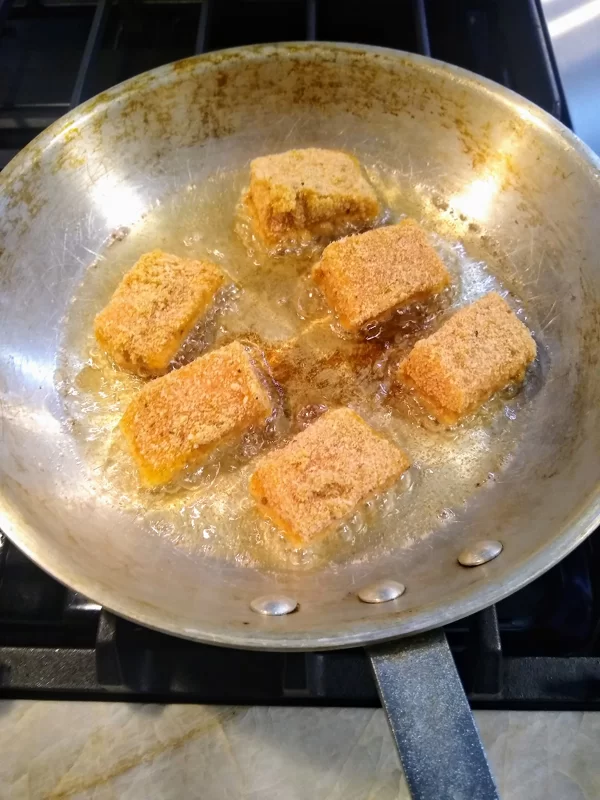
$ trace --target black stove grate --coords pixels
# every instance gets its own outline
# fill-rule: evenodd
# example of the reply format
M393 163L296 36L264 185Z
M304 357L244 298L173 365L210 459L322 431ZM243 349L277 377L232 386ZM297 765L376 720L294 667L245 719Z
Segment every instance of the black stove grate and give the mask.
M569 118L538 0L370 0L367 13L363 0L91 0L0 0L0 168L34 137L73 106L124 79L173 60L224 47L271 41L328 39L378 45L417 52L463 66L518 91L569 125ZM0 696L181 701L246 704L378 705L377 695L364 653L358 649L331 653L287 654L241 652L191 643L160 634L118 618L50 578L0 535ZM530 586L494 607L448 627L446 633L473 707L518 708L600 708L600 534L596 534L560 564Z
M114 616L86 598L52 580L4 538L0 558L0 697L49 697L248 704L378 705L377 692L362 649L325 653L289 654L244 652L196 644L150 630ZM600 540L597 533L542 578L501 603L446 628L448 639L472 706L478 708L600 709Z
M209 50L261 42L321 39L371 44L421 53L462 66L511 87L568 124L569 119L538 0L395 0L370 0L367 13L362 0L145 0L0 0L0 168L42 130L77 104L119 82L153 67Z

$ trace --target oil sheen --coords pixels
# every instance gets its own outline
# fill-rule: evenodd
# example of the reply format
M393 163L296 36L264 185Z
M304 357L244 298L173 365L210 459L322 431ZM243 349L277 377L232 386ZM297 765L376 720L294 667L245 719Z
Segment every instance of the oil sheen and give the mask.
M270 569L312 569L360 560L432 535L456 515L489 482L501 479L531 414L530 401L544 379L544 350L538 327L525 308L489 266L470 257L461 244L440 238L420 199L399 182L393 172L376 167L366 170L386 209L385 221L396 221L407 214L422 222L451 274L453 286L429 306L413 308L363 332L360 338L343 333L310 280L310 267L319 257L323 244L272 256L256 239L239 203L247 178L247 171L220 171L200 185L189 184L184 191L163 200L130 231L120 231L86 273L70 304L56 379L63 401L64 421L80 460L98 476L107 500L135 515L149 536L161 536L195 554ZM118 428L119 418L145 381L117 369L99 349L93 337L93 317L106 304L121 278L143 252L156 249L218 263L231 278L208 318L193 331L173 365L175 369L213 348L238 338L250 347L273 398L273 414L265 429L249 431L240 442L215 453L202 467L188 471L171 485L154 490L143 489ZM329 408L347 404L408 453L414 464L393 489L374 499L339 525L334 533L307 549L294 549L276 529L257 514L248 491L249 478L259 455L279 446ZM522 387L512 388L489 401L483 409L451 430L443 430L419 411L412 398L394 387L392 377L399 362L416 339L435 330L451 312L493 290L501 293L536 335L539 353Z

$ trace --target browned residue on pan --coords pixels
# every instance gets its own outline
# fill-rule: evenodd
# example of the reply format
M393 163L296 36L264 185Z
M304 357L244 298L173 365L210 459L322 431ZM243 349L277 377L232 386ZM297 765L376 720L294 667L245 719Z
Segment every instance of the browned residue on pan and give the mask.
M139 140L147 128L156 144L156 156L173 145L186 146L233 133L241 122L235 119L240 97L253 96L255 105L290 106L306 107L325 112L346 110L362 118L381 108L390 115L415 117L416 110L431 125L454 129L475 169L485 167L494 158L502 158L508 183L526 195L534 189L527 184L527 176L520 175L508 156L496 153L489 126L476 127L473 123L467 90L456 83L450 70L446 81L441 80L439 73L427 70L405 58L349 48L313 48L309 45L287 45L278 49L258 44L241 52L227 51L184 60L132 79L119 88L103 92L54 124L23 151L3 176L4 191L9 197L9 210L18 206L34 218L46 201L40 166L45 151L51 141L58 142L48 167L51 173L85 168L85 154L82 150L82 138L88 148L112 148L124 142ZM180 110L183 95L190 98L187 105L192 111L184 121L175 111ZM30 161L23 181L19 167L28 156ZM531 139L524 124L514 135ZM509 126L519 126L511 119Z

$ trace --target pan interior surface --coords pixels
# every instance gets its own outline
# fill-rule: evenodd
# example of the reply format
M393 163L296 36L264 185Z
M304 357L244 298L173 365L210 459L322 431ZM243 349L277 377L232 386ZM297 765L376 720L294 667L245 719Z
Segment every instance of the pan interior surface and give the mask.
M124 616L182 636L238 647L317 649L376 641L430 628L482 608L513 591L561 558L590 532L598 517L600 379L597 363L600 333L600 228L600 172L594 156L555 120L507 90L431 60L381 50L322 44L252 47L191 59L142 75L88 102L54 125L14 160L0 177L0 386L2 407L0 527L30 556L58 578ZM537 337L540 356L521 394L493 415L449 436L397 427L393 414L364 413L417 456L383 531L353 532L322 558L282 549L279 538L246 527L245 517L226 505L235 483L216 475L213 507L189 504L185 488L162 505L110 478L115 461L109 435L135 382L124 379L104 405L86 406L99 376L88 364L91 322L133 258L154 246L223 262L248 291L224 296L221 318L245 335L252 326L259 340L276 348L297 335L321 312L300 273L289 279L286 260L274 267L282 301L274 312L259 283L250 286L240 271L246 254L232 224L251 158L307 145L350 150L361 160L392 215L411 214L427 228L461 286L450 302L458 306L491 289L509 290L524 303L520 310ZM457 555L467 546L482 539L498 539L505 545L500 557L474 570L458 566ZM249 603L259 595L287 594L299 603L296 613L274 619L253 613ZM402 582L408 590L392 603L360 604L357 591L381 578ZM247 478L249 460L238 474ZM219 536L226 521L230 535Z

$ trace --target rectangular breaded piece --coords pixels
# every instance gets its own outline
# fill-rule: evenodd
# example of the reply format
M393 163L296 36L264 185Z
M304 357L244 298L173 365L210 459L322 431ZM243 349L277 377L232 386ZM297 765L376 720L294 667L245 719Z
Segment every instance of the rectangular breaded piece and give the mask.
M307 148L256 158L250 164L250 185L245 201L253 220L256 232L266 245L276 245L290 240L299 241L321 235L334 236L347 232L354 226L363 227L372 223L380 212L379 202L371 186L362 174L359 163L354 157L339 151L314 148Z
M475 410L496 392L511 382L522 380L528 365L536 357L536 345L529 330L516 316L505 301L497 293L491 293L457 312L433 335L418 342L399 368L398 378L414 389L424 405L442 423L452 425L466 414Z
M409 459L403 451L373 430L359 415L347 408L340 408L326 413L309 427L297 435L282 449L268 454L261 462L250 481L250 490L261 513L281 528L289 540L298 545L311 541L325 533L359 504L374 494L391 486L410 465Z
M155 250L142 256L123 278L108 304L95 318L95 336L100 345L122 369L145 376L163 375L185 339L197 322L205 315L226 278L216 264L183 258Z
M370 322L384 319L396 309L428 298L438 293L450 283L450 276L442 261L428 241L426 233L413 219L406 219L398 224L384 227L347 237L331 244L325 249L319 262L313 267L312 277L345 329L355 332Z
M241 434L250 426L262 424L271 415L272 407L268 394L260 380L247 351L240 343L234 342L197 359L190 364L148 383L130 404L119 424L138 467L142 482L149 487L169 482L185 467L200 464L217 446Z

